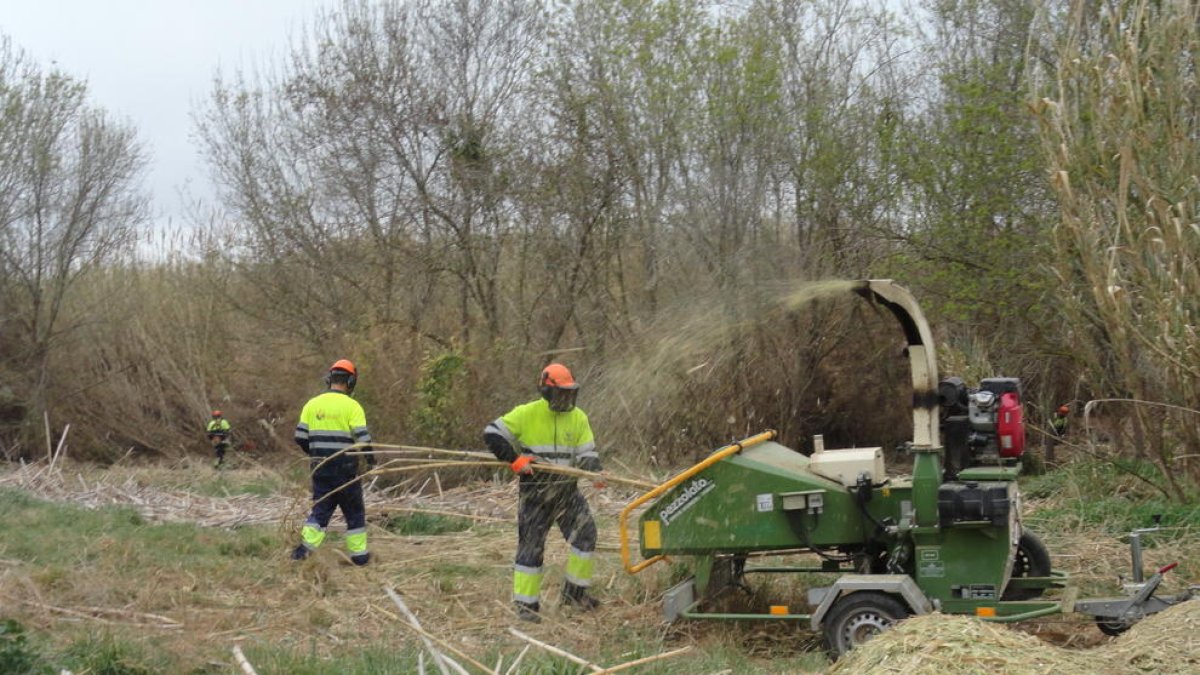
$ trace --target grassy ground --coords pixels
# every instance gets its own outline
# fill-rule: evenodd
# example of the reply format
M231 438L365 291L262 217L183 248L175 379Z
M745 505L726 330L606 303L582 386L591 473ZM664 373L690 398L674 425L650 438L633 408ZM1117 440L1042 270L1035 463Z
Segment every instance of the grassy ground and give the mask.
M796 625L685 623L666 625L660 620L659 596L683 572L679 566L657 565L633 578L620 570L614 517L627 496L610 492L591 496L602 532L595 585L605 604L597 613L577 614L556 605L566 547L553 537L548 548L544 623L536 626L516 621L509 608L515 489L503 484L464 489L462 499L495 500L496 519L474 519L419 512L372 512L370 543L376 559L365 569L346 564L338 525L315 558L298 564L288 559L301 513L279 513L279 524L223 528L148 521L130 507L87 508L41 500L24 491L0 487L0 512L5 515L7 534L0 538L0 672L179 673L235 673L230 650L237 643L260 673L416 673L419 645L383 589L393 587L432 633L481 664L511 663L526 644L508 633L510 626L605 666L690 645L692 652L636 671L642 673L797 673L822 671L829 666L816 635ZM1084 595L1116 595L1116 574L1128 574L1128 549L1119 536L1162 512L1164 531L1147 537L1146 567L1181 560L1167 587L1170 592L1200 577L1197 506L1160 501L1139 479L1098 465L1079 463L1049 474L1024 480L1028 527L1042 534L1057 567L1072 574ZM301 473L248 467L217 474L157 467L111 469L118 480L211 496L251 495L304 497ZM1020 627L1059 644L1089 646L1106 639L1079 617L1053 617ZM521 673L575 673L579 667L533 649L522 662ZM755 605L796 599L801 591L779 580L756 588ZM68 473L100 470L71 466Z
M603 533L596 585L606 603L597 613L579 614L557 606L566 551L560 540L548 545L544 623L536 626L516 621L509 608L515 528L512 524L422 513L374 513L369 531L374 564L361 569L345 563L338 523L316 558L297 564L286 557L294 543L296 514L280 514L283 525L221 529L182 523L148 523L130 507L87 508L43 501L23 491L0 487L0 512L20 529L0 540L0 618L19 621L21 642L8 641L8 649L31 657L31 672L180 673L234 672L229 650L238 643L260 673L416 673L419 644L382 589L393 586L431 632L483 664L511 663L526 644L507 632L509 625L600 664L614 664L693 644L701 649L637 672L820 672L828 663L811 633L792 627L694 625L665 627L656 600L673 573L665 564L634 579L620 572L612 513L624 499L594 497ZM271 480L258 471L234 471L195 480L196 494L253 494ZM578 667L534 649L522 662L521 673L574 673ZM182 487L179 471L128 470L138 484L160 482L170 490ZM282 489L291 493L304 488L280 477ZM499 489L515 501L515 490Z

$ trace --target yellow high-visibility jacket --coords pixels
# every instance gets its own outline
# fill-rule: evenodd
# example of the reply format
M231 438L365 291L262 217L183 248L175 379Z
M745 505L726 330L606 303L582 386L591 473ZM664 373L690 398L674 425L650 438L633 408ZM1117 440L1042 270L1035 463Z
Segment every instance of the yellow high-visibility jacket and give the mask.
M594 471L601 469L599 456L587 415L578 406L567 412L554 412L545 399L540 399L518 406L489 424L484 431L485 439L489 436L499 436L511 447L512 457L489 441L489 446L500 459L511 462L520 454L528 453L534 455L537 461Z
M304 405L293 439L312 459L312 464L314 468L326 458L355 443L369 443L371 439L364 412L360 404L344 392L330 390L311 399ZM314 478L339 477L353 477L357 472L357 457L342 455L320 467ZM362 450L371 451L369 445Z

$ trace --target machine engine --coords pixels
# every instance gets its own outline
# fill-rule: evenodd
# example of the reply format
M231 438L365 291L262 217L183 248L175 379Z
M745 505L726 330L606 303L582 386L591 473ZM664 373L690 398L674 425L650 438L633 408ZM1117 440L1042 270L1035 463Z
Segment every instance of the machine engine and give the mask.
M954 480L961 470L975 466L1002 466L1016 463L1024 453L1025 441L1020 384L1019 379L1003 377L982 379L978 389L968 388L961 378L949 377L938 383L938 395L941 412L940 428L945 448L945 480Z

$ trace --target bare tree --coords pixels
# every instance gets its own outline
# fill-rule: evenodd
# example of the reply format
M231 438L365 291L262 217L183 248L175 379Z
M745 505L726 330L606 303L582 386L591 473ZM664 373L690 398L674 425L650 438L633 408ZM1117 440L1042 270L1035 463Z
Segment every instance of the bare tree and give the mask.
M460 0L453 2L345 2L339 10L320 16L311 32L295 44L289 61L279 74L219 79L210 104L196 119L206 153L228 195L235 219L246 224L247 261L262 271L262 289L290 312L303 311L314 345L371 325L406 323L410 330L438 337L469 336L470 327L480 318L488 340L497 337L501 316L497 273L504 236L514 221L507 190L515 175L509 159L519 149L509 130L522 122L521 107L537 43L537 14L532 4L515 0ZM441 287L448 276L457 279L460 320L448 336L441 326L424 331L424 312L447 299Z
M145 162L133 128L114 122L87 104L87 86L58 71L43 72L5 39L0 42L0 296L4 309L6 338L16 341L8 346L8 365L28 380L28 416L39 421L49 402L51 363L61 342L81 324L102 317L102 307L87 313L64 314L64 305L75 288L102 265L126 253L146 215L146 201L138 185Z

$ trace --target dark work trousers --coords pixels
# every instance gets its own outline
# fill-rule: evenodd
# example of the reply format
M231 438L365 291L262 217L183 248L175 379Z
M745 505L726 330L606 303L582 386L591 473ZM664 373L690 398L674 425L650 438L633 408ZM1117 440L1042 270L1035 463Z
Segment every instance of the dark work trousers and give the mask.
M538 568L542 566L546 539L551 523L556 523L568 544L585 553L594 551L597 539L597 530L588 505L575 481L541 481L524 478L520 485L520 497L518 531L519 539L515 562L519 566Z
M336 508L340 508L346 521L347 530L365 528L365 507L361 481L357 481L324 499L325 496L354 477L353 475L335 475L328 477L319 477L313 479L313 498L314 502L308 522L315 522L322 529L326 528Z

